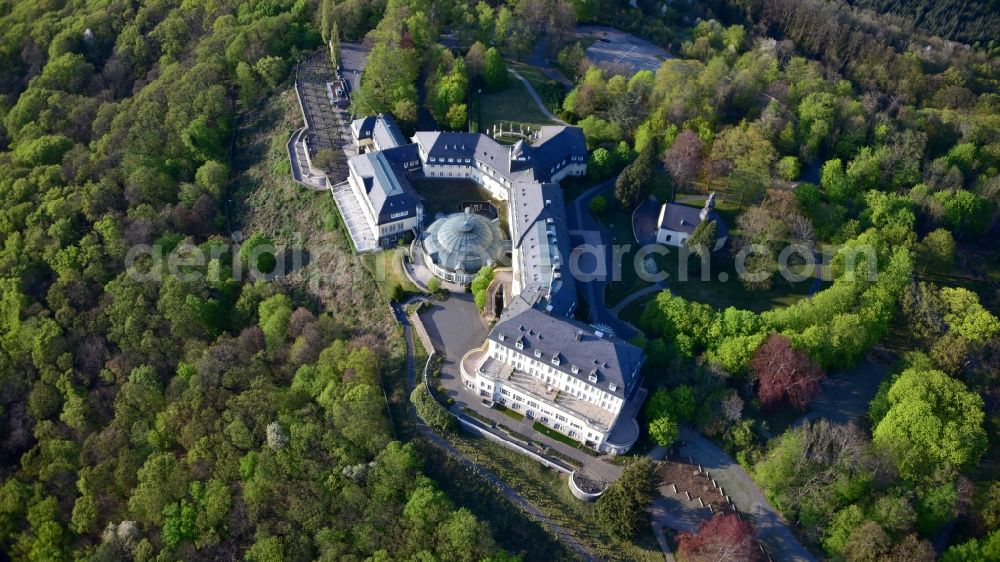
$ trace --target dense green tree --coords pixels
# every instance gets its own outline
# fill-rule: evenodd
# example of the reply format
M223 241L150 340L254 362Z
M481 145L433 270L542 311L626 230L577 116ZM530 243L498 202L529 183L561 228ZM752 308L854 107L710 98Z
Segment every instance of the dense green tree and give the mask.
M258 314L261 328L265 337L270 345L275 346L283 342L287 336L287 331L292 312L290 299L284 295L275 295L260 303Z
M777 164L777 171L779 176L784 179L790 181L798 180L800 173L800 164L798 159L793 156L787 156L780 159Z
M277 250L272 240L262 233L254 233L240 245L239 254L243 264L248 267L251 274L268 274L272 272L276 265Z
M508 74L506 66L500 53L495 47L489 47L483 56L483 74L485 83L488 89L495 91L500 91L506 88L508 83Z
M982 427L984 417L982 399L958 380L952 379L940 371L907 369L894 381L888 395L889 409L873 431L874 442L890 454L902 476L914 480L926 478L935 473L948 473L969 466L979 458L986 446L986 434Z
M494 273L494 268L487 266L483 266L472 280L470 288L477 306L481 311L485 306L486 300L486 292L493 279Z
M679 436L679 429L676 421L668 416L664 416L653 419L649 424L649 431L650 437L658 446L670 446Z
M592 215L596 217L600 217L607 211L608 205L607 198L602 195L597 195L592 198L588 204L588 208Z
M970 562L986 560L992 560L1000 558L1000 530L995 530L985 537L981 539L972 539L964 543L952 546L942 554L941 559L944 562Z
M947 229L937 229L928 234L922 239L918 248L919 259L917 261L920 267L926 271L944 273L950 272L954 266L956 246L952 235Z
M647 196L652 187L655 147L650 145L630 164L622 171L615 183L615 196L621 206L627 209L631 209Z
M173 502L181 499L186 494L189 475L173 453L156 453L147 459L138 473L138 483L132 492L128 502L129 508L140 520L156 523L162 523L165 508Z
M452 513L449 518L440 525L436 532L437 554L443 560L450 560L472 562L477 562L486 558L492 554L496 548L487 528L466 509L462 508Z
M652 462L646 458L641 458L626 466L620 478L613 483L597 501L595 513L598 523L613 536L621 540L626 540L635 537L646 523L655 488Z

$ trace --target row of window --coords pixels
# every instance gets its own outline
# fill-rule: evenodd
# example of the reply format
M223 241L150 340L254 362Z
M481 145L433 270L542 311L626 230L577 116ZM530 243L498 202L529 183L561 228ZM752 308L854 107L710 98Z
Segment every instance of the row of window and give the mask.
M521 354L512 353L506 348L496 345L493 350L492 356L499 361L513 365L519 370L542 380L547 384L562 385L562 390L568 392L574 397L588 401L605 409L613 410L618 403L617 399L613 399L604 391L588 384L577 378L561 372L538 361L533 360ZM554 356L552 364L559 365L558 356Z
M572 429L567 433L571 437L577 437L583 433L583 427L579 424L558 413L553 413L541 407L542 416L538 420L547 425L550 420L548 416L553 416L559 423L552 424L551 427L564 433L562 424L568 423L569 426L576 429ZM502 405L507 405L514 410L521 410L521 402L526 402L522 396L515 394L513 397L514 402L509 402L508 398L502 397L497 401ZM538 403L528 400L527 405L528 408L539 408ZM592 439L597 438L598 434L588 431L587 438ZM526 416L532 419L535 415L533 410L526 410ZM502 396L511 396L511 393L506 389L501 389ZM486 384L481 382L481 386L486 386Z
M428 162L435 163L435 162L444 163L447 161L447 163L464 163L468 164L471 163L470 158L457 158L450 157L446 159L444 158L440 158L430 157Z
M404 230L404 224L401 222L397 222L386 225L380 226L380 232L383 234L387 234L397 232Z

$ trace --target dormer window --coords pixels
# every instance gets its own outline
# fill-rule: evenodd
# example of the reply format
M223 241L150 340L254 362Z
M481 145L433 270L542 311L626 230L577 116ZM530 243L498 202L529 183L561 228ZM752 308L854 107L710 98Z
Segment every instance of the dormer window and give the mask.
M515 347L519 350L523 350L524 348L524 344L522 340L518 340L517 342L516 340Z
M579 372L579 368L576 366L574 364L571 368L571 370L573 374L578 374Z
M506 335L501 333L498 337L499 341L503 342L504 341L506 340Z
M609 386L609 390L613 392L617 390L617 385L614 383L610 383Z
M551 360L552 364L557 366L560 365L561 361L557 352L556 354L554 354Z
M534 356L537 358L541 358L542 354L541 351L536 349L534 352Z
M595 373L591 373L588 378L589 382L592 383L597 383L598 379L597 374Z

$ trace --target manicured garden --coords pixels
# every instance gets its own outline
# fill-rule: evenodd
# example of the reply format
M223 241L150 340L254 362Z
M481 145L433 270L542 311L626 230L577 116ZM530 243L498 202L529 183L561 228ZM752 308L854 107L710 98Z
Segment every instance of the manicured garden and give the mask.
M523 421L524 415L498 403L493 406L500 412L516 421Z

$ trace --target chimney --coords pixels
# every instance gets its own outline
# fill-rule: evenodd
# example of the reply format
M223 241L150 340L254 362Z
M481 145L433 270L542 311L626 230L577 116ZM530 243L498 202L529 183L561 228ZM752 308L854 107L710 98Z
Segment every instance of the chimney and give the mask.
M575 339L579 343L582 339L583 332L580 330L579 330L576 332Z

